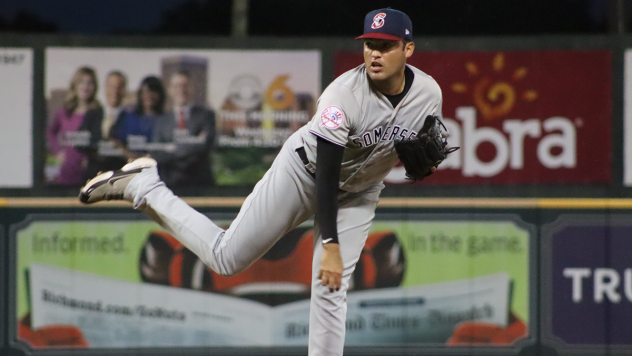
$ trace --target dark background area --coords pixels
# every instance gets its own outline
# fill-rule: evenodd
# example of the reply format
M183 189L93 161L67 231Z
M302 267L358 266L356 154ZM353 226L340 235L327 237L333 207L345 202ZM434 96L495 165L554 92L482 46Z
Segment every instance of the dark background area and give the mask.
M249 0L248 5L248 36L354 36L360 32L364 15L371 10L384 7L399 9L411 15L415 36L540 35L547 34L600 34L617 31L615 23L624 22L626 30L630 30L632 0L383 0ZM206 35L227 36L231 34L233 0L0 0L0 32L105 35L154 34L173 35ZM624 15L622 21L617 20L617 10Z

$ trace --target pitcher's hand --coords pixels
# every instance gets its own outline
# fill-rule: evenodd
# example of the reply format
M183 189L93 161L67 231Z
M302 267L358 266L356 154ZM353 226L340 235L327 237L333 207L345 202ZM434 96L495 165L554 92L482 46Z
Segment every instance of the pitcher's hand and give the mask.
M323 244L323 250L318 277L321 281L321 286L329 286L330 293L331 292L340 290L343 268L343 264L340 252L339 244L335 243L330 243L328 244Z

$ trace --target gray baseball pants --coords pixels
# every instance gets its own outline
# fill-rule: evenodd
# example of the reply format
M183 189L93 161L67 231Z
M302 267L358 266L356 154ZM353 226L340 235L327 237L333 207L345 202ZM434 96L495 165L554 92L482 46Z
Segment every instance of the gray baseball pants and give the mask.
M172 193L159 178L155 168L145 170L131 181L125 191L126 198L132 200L135 208L143 211L199 257L210 268L221 275L230 276L245 270L267 251L285 234L312 216L315 211L315 180L307 171L295 150L304 144L298 131L288 139L271 167L244 202L238 215L227 230L220 228L204 215L198 212ZM321 286L318 274L322 250L321 237L317 228L312 266L312 280L309 334L309 356L331 356L343 354L346 314L346 296L350 279L365 243L383 184L379 184L359 193L340 192L339 197L338 227L341 255L344 267L340 291L330 292L327 286Z

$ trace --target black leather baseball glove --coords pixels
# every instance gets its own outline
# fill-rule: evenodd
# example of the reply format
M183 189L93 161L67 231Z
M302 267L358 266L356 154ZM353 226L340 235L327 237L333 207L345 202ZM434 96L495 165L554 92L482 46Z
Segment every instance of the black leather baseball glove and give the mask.
M432 167L437 167L449 154L460 148L456 147L447 148L447 130L438 117L429 115L425 120L422 128L419 134L413 139L401 140L394 140L394 146L399 158L405 168L407 178L416 181L421 180L433 173Z

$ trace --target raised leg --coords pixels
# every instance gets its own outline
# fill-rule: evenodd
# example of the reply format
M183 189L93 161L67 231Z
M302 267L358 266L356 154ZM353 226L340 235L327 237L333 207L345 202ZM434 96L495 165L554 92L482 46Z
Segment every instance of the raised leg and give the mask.
M284 149L272 166L245 201L237 217L226 231L220 228L204 215L198 212L172 193L159 178L155 168L146 169L128 184L125 194L133 201L135 208L140 209L157 222L194 253L199 256L204 263L219 274L227 276L233 275L244 270L258 259L286 233L313 215L313 204L314 184L313 179L305 170L297 155L289 150Z

